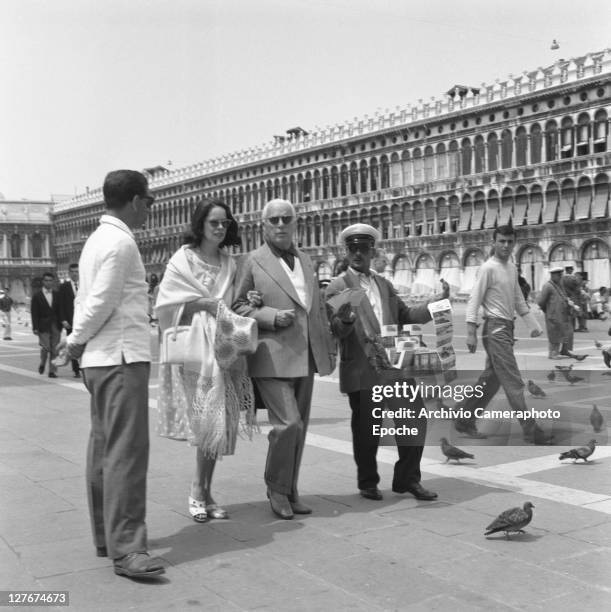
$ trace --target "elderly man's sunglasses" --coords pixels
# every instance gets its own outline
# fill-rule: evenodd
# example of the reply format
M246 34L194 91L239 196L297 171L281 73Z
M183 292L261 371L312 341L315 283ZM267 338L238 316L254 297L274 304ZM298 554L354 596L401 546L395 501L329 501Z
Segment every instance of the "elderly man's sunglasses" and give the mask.
M281 220L284 225L288 225L294 220L294 216L273 216L267 218L270 224L275 225L279 225Z

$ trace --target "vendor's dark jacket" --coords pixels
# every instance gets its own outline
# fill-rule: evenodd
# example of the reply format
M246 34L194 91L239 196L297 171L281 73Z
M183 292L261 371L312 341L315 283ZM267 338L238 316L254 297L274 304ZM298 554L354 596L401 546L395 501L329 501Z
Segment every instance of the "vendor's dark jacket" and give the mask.
M364 299L355 309L357 316L354 323L345 324L335 315L332 307L327 303L328 315L332 332L339 341L340 349L340 392L347 393L369 389L372 385L380 383L377 375L368 358L367 328L379 335L381 331L379 323L368 300ZM408 307L401 299L392 285L387 279L372 272L372 277L379 289L382 305L382 317L384 325L424 324L432 319L426 304L412 307ZM326 301L348 288L357 289L361 287L358 277L349 270L332 280L326 290L325 295Z

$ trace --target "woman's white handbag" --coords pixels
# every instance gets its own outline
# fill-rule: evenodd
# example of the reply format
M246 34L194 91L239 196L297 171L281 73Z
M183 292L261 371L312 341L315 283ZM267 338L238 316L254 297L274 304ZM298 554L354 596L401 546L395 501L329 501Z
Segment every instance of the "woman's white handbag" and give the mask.
M189 347L192 346L189 341L191 330L191 325L178 325L184 310L184 304L178 308L173 321L173 325L167 329L162 333L159 360L160 364L183 364L189 361Z

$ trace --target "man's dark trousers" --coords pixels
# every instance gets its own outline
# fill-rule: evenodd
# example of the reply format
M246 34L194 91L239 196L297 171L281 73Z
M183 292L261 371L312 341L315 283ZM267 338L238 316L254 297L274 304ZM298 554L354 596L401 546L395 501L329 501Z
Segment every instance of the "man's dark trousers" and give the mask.
M110 558L117 559L131 552L146 552L146 482L149 448L148 407L148 384L151 364L146 361L105 367L90 367L82 369L85 384L91 395L91 428L87 458L87 482L89 506L95 545L99 547L106 547Z
M419 396L412 403L405 399L394 398L386 399L385 404L373 403L370 389L348 393L349 403L352 410L351 424L353 444L353 454L357 469L358 489L366 489L376 487L380 480L377 468L376 456L380 440L379 436L373 435L373 425L383 425L383 419L373 417L373 408L381 406L385 409L394 410L401 408L412 408L417 416L424 404ZM423 452L426 435L427 422L426 418L403 419L397 418L393 420L395 427L405 426L419 429L416 437L395 436L399 458L394 467L392 489L400 491L421 481L420 463Z

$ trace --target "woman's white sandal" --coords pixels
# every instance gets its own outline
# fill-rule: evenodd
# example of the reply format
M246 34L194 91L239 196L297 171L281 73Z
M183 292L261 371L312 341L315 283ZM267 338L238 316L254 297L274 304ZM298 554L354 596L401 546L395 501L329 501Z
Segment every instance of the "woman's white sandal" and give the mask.
M193 518L195 522L202 523L206 522L208 519L205 502L196 500L189 495L189 513Z

